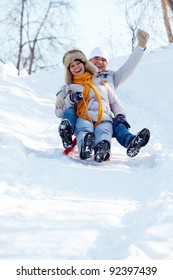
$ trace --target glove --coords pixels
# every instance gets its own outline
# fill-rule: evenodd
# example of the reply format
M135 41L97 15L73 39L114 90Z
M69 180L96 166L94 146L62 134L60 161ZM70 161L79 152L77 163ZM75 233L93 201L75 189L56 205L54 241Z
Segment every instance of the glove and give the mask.
M149 34L143 30L139 29L138 30L136 36L138 41L138 45L143 48L145 48L149 38Z
M71 101L75 104L76 104L80 101L83 100L84 97L83 96L82 92L74 92L70 94L69 97Z
M55 104L56 109L60 109L64 106L65 102L64 100L68 94L67 94L62 91L60 91L57 96L57 98Z
M114 125L117 125L121 123L125 125L128 130L130 127L130 126L126 119L124 115L120 114L116 116L114 123Z

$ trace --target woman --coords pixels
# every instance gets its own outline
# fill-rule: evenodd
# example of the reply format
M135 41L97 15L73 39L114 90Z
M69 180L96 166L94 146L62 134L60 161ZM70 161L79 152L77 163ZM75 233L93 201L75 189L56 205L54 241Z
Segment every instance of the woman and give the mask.
M109 84L102 81L94 80L94 74L98 71L97 67L92 64L80 50L75 49L66 53L63 58L63 63L66 69L66 87L64 88L64 92L69 93L65 99L65 105L60 109L56 109L56 115L59 117L63 117L59 130L65 147L72 141L73 121L70 117L66 118L67 114L66 115L67 110L73 110L76 106L77 114L77 119L74 132L76 136L79 154L81 159L87 159L91 157L94 148L94 160L97 162L101 162L109 159L110 155L111 140L113 131L112 129L113 117L121 116L125 116L124 110L120 102L116 96L112 88ZM70 115L68 111L68 116Z

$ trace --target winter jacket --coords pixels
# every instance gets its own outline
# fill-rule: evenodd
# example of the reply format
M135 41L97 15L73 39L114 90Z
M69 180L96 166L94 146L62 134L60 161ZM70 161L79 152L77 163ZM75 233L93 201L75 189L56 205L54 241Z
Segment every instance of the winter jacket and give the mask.
M99 79L95 79L93 83L97 88L100 94L103 106L103 116L102 121L106 120L112 122L112 118L118 116L116 115L121 114L125 115L125 113L122 105L119 100L115 94L113 87L106 82L104 85L101 84ZM63 88L68 95L65 99L65 103L64 107L60 109L56 109L55 112L57 117L62 117L66 109L70 107L74 106L74 103L70 100L68 92L70 91L75 92L83 92L83 85L75 84L71 84ZM95 122L97 121L98 115L99 104L94 91L90 87L90 98L88 104L88 113L92 121Z
M124 64L116 71L110 70L106 70L97 74L94 77L96 81L97 79L99 83L100 80L104 80L106 81L114 86L114 89L117 89L119 85L120 85L129 78L141 60L142 57L144 53L144 49L138 46L136 46L132 53ZM65 85L63 85L57 94L57 96L59 92L62 91L64 92Z
M101 80L103 80L108 81L107 86L109 82L109 87L115 88L114 89L114 90L125 81L127 80L139 63L144 53L144 51L141 47L137 46L124 64L116 71L110 70L106 70L95 75L94 78L94 85L99 85L100 87ZM62 117L63 115L64 109L65 108L72 106L72 102L71 104L68 95L65 101L65 105L64 108L57 110L56 108L55 112L57 117ZM59 91L60 92L61 91L68 93L69 88L65 85L63 85ZM121 110L117 110L117 112L123 110L121 111L125 111L123 109L121 104L116 96L114 96L117 101L117 104L120 104ZM82 86L78 85L74 85L78 88L76 91L82 91ZM124 115L126 114L123 112L123 116ZM100 90L98 86L99 92Z
M127 80L129 76L133 73L134 69L136 68L140 61L144 53L144 51L141 47L137 46L129 57L127 61L116 71L110 70L106 70L95 75L95 79L101 80L100 79L106 80L109 83L113 85L115 89L125 81Z

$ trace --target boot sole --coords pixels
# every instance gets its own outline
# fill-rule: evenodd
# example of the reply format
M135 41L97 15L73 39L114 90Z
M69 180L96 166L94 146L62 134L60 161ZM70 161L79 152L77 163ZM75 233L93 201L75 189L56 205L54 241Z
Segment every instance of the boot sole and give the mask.
M68 121L62 121L61 125L60 123L59 131L60 137L61 137L64 148L67 149L71 148L73 146L72 139L72 128L70 124L69 125Z
M139 153L140 149L146 145L147 145L148 142L150 138L150 131L148 129L144 128L144 130L143 128L132 141L132 143L130 143L127 149L127 154L129 157L133 157L137 155Z
M99 145L98 151L96 151L94 159L96 162L100 162L108 160L110 156L110 143L108 141L104 140L100 142Z
M87 159L91 157L92 156L92 152L94 147L94 143L95 137L93 132L89 132L85 135L81 149L81 151L80 158L83 159Z

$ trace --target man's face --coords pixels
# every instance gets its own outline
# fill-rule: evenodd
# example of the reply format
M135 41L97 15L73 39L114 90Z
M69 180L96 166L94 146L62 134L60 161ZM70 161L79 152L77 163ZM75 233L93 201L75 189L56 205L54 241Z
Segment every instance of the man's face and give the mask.
M101 72L106 70L107 62L107 60L105 58L97 56L94 57L89 60L98 68L98 72Z

